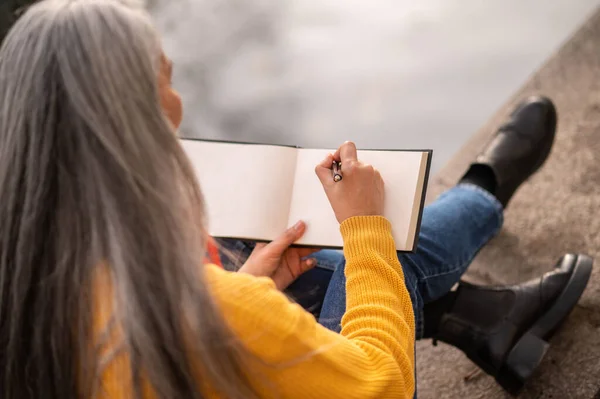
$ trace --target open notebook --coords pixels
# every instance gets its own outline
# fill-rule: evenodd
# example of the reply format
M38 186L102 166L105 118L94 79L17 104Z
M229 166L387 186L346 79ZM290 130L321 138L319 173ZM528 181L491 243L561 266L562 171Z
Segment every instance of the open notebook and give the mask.
M297 245L321 247L341 248L343 244L337 221L319 180L314 171L315 167L332 150L322 149L308 149L282 146L186 139L181 139L182 145L195 168L205 198L209 220L209 233L215 237L226 237L262 241L270 241L276 238L288 227L300 220L307 222L307 231ZM415 251L427 182L432 151L358 150L358 159L371 164L379 170L385 182L385 205L384 216L391 221L397 251Z

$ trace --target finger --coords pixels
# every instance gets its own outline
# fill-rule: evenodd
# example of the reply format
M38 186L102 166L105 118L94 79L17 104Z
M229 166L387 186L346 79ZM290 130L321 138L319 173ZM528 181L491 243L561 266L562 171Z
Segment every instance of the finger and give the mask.
M312 258L308 258L310 259L303 260L301 263L301 273L304 273L310 270L316 266L318 264L317 263L316 259ZM300 276L295 276L298 277Z
M331 174L332 166L334 159L332 154L328 154L324 160L316 166L315 171L318 177L322 184L331 181Z
M262 250L266 247L267 243L256 243L254 248L250 254L249 259L252 258L259 257L262 252Z
M297 251L297 253L300 258L304 258L320 250L319 248L298 248Z
M253 251L259 251L264 248L267 244L268 243L261 242L260 243L256 243L254 248Z
M299 276L315 267L317 263L316 260L311 258L301 261L293 270L289 268L285 267L280 267L271 277L275 284L278 289L282 290L286 288L298 278Z
M332 168L333 160L334 162L333 154L329 153L318 165L319 166L331 170Z
M384 181L378 169L374 168L375 178L376 178L379 185L384 186Z
M336 150L332 156L335 161L339 162L341 161L340 154L340 150L343 145Z
M265 251L266 251L271 255L281 256L285 250L297 240L302 237L306 229L306 224L302 221L298 221L295 225L288 229L281 235L276 239L270 243L265 247Z
M341 146L339 150L340 154L339 153L339 158L342 163L342 165L345 163L349 163L353 161L357 161L357 151L356 147L354 143L350 141L347 141Z

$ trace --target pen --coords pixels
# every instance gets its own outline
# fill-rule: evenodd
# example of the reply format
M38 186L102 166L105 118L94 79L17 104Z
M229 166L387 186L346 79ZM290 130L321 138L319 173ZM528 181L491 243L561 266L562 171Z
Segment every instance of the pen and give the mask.
M341 166L342 168L341 162L333 161L332 169L333 173L333 178L334 182L338 182L342 180L343 176L342 177Z

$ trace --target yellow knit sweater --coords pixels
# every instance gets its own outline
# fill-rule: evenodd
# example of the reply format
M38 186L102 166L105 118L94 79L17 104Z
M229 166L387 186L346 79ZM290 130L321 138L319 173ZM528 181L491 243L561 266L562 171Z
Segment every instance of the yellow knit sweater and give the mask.
M342 334L333 333L317 323L314 317L277 290L270 278L258 278L245 274L228 272L211 265L207 266L206 274L207 281L228 325L249 351L260 360L252 371L262 377L253 379L256 389L264 398L361 398L412 398L414 391L414 315L401 268L396 253L389 222L381 217L354 217L341 224L346 262L346 298L347 309L342 321ZM127 356L118 354L104 371L102 377L101 398L125 398L131 396ZM111 317L109 308L99 304L95 331L101 331Z

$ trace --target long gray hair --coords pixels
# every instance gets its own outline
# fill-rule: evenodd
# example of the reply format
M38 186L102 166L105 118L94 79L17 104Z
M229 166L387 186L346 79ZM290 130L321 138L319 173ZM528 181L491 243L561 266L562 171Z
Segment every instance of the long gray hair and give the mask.
M94 301L103 300L114 302L113 320L105 329L119 329L134 380L132 395L141 396L142 376L162 398L202 398L201 386L208 384L224 396L234 398L255 397L242 366L243 352L230 334L211 299L201 274L206 238L203 201L194 173L161 109L157 84L161 46L145 11L117 0L46 0L30 8L11 30L0 51L0 395L3 399L92 397L97 391L103 363L111 361L99 356L98 342L94 342ZM96 298L94 281L100 269L105 269L110 279L113 298ZM198 369L193 364L201 365L203 381L198 381Z

